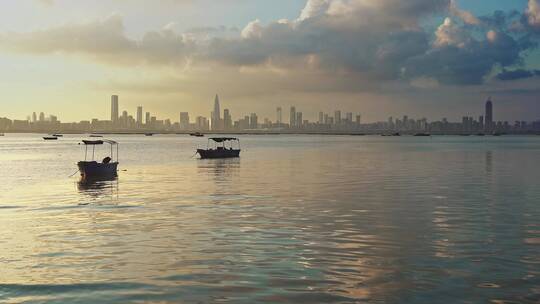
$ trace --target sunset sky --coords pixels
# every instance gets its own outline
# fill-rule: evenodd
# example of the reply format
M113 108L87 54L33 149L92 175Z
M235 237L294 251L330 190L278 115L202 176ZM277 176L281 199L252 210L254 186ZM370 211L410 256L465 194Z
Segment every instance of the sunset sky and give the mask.
M215 93L220 95L223 108L230 108L234 119L252 112L274 120L276 106L287 108L293 104L311 121L319 111L332 112L336 109L362 113L364 121L386 120L388 116L408 115L417 118L461 120L461 116L482 114L483 103L490 95L495 102L495 120L540 119L540 0L212 0L115 0L105 1L71 0L5 0L0 3L0 117L24 119L34 111L58 115L62 121L75 121L92 118L109 119L111 93L120 95L120 108L133 114L138 105L162 118L178 119L178 112L189 111L192 118L198 115L210 116Z

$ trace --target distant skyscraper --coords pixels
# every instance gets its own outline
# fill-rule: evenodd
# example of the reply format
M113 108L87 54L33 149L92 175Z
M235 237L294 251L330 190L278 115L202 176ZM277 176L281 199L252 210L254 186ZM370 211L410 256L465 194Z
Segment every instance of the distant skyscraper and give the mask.
M222 129L221 124L221 117L220 106L219 97L217 94L215 97L214 105L214 109L212 113L211 122L212 131L213 130L220 130Z
M490 97L487 101L485 107L485 127L486 131L492 131L493 129L493 105Z
M277 107L276 114L277 118L276 116L276 123L279 125L283 124L282 123L282 109L281 107Z
M256 113L251 113L250 118L250 129L257 129L258 127L258 115L257 117Z
M189 113L187 112L181 112L180 114L180 118L179 122L180 124L180 128L183 130L188 130L190 126L190 122Z
M119 105L118 96L116 95L112 95L111 98L111 120L114 124L115 123L118 121L119 115Z
M33 112L32 117L32 121L33 123L37 122L37 117L36 112Z
M232 117L230 114L230 113L229 109L224 109L223 126L224 129L227 130L231 130L233 125L232 121Z
M359 126L361 123L361 114L357 114L359 115L356 115L356 122Z
M353 121L353 114L352 112L348 112L347 114L346 112L346 117L347 123L352 123Z
M139 126L143 124L143 108L144 107L140 106L138 107L137 108L137 123Z
M323 124L324 122L324 114L323 112L319 112L319 118L318 122L319 124Z
M479 128L482 130L484 130L484 116L482 115L480 116L479 117Z
M301 112L297 112L296 115L296 126L298 127L302 127L303 125L303 113Z
M293 128L297 126L296 119L296 109L293 105L290 109L290 127Z
M341 111L337 110L336 112L335 110L334 117L334 123L336 124L340 124L341 122Z
M146 112L145 117L145 123L146 125L150 125L151 121L151 114L150 112Z
M44 122L45 120L45 116L44 112L40 112L39 116L39 120L40 122Z

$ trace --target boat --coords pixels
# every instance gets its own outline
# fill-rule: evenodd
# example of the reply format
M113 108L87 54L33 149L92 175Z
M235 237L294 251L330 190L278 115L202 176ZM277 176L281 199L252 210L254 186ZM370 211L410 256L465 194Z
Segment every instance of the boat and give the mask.
M92 134L90 135L89 136L89 137L94 138L102 138L103 136L102 135Z
M380 135L383 136L388 137L390 136L394 137L396 136L400 136L402 135L398 132L394 133L388 134L387 133L383 134Z
M485 134L483 133L477 133L476 136L485 136Z
M0 133L0 136L5 136L5 134L4 133Z
M241 149L240 148L240 142L238 138L228 137L216 137L212 138L208 139L207 149L197 149L197 154L199 154L202 159L208 159L231 158L236 158L240 156ZM237 142L235 146L238 148L233 148L233 142ZM231 144L227 146L226 143ZM220 146L217 144L221 144Z
M152 136L155 134L151 133L146 133L143 135L148 136Z
M491 135L496 136L502 136L503 134L504 133L496 132Z
M204 134L203 134L199 132L194 132L196 133L190 133L190 136L197 137L204 137Z
M43 137L43 139L48 141L49 140L58 140L58 137L54 136L47 136Z
M428 133L417 133L415 134L414 135L414 136L419 137L429 137L432 135Z
M87 179L109 177L117 177L118 157L118 143L114 141L110 140L83 140L82 143L85 147L85 157L84 161L80 161L77 163L80 173L81 177ZM110 155L106 157L100 162L95 161L95 150L96 146L100 146L106 144L110 144ZM92 149L92 157L90 161L88 160L89 148L90 146ZM116 159L114 159L114 147L116 147Z
M61 134L52 134L52 136L57 137L63 137L63 135Z

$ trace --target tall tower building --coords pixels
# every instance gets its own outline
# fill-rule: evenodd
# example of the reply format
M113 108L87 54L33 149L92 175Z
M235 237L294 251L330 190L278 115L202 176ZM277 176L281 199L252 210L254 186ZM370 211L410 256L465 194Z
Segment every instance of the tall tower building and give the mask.
M341 112L342 111L339 110L335 111L334 116L334 123L338 125L341 124Z
M485 107L485 130L488 131L492 131L493 129L493 105L490 97L487 101Z
M45 120L45 116L44 112L40 112L39 116L39 120L40 122L44 122Z
M211 123L212 130L220 130L222 129L221 124L220 104L218 95L215 96L214 105L214 111L213 109L211 120L212 120Z
M114 124L115 123L118 121L119 115L119 105L118 96L116 95L112 95L111 98L111 120Z
M190 126L190 122L189 113L187 112L181 112L180 115L180 119L179 124L180 122L180 128L183 130L188 130Z
M324 114L323 112L319 112L319 117L318 122L319 124L323 124L324 122Z
M296 109L293 105L290 109L290 128L292 128L296 127L297 123L296 122Z
M140 106L138 107L137 108L137 125L141 126L143 123L143 108L144 107Z
M232 117L230 113L229 109L224 109L223 126L225 130L231 130L233 125L232 118Z
M35 123L37 122L37 117L36 112L33 112L32 117L32 122Z
M281 107L277 107L276 114L277 115L276 120L277 124L280 125L282 124L282 109Z
M151 120L151 114L150 112L146 112L145 117L145 124L148 125L150 124Z

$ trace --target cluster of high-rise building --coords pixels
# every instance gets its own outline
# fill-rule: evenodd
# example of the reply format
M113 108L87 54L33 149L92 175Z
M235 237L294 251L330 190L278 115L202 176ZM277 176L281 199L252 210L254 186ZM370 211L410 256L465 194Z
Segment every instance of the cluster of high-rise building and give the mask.
M136 132L190 132L194 131L231 132L269 132L312 133L354 133L415 132L429 132L433 134L437 134L514 133L540 132L540 120L535 122L517 121L512 124L506 121L494 121L493 104L490 97L486 103L484 113L476 118L464 116L461 122L449 122L445 117L440 121L428 122L427 118L417 119L410 118L406 115L401 118L389 117L387 121L371 123L362 123L361 115L337 110L332 113L319 112L317 121L311 121L307 120L302 112L294 106L290 107L288 123L284 121L282 107L277 107L275 121L266 118L261 121L256 113L251 113L233 121L230 109L221 110L219 95L215 96L213 107L209 119L203 116L198 116L191 120L189 112L180 112L178 122L167 119L162 120L148 112L143 112L143 106L137 106L135 117L131 115L125 110L120 113L119 95L111 95L111 120L103 120L95 119L73 123L63 123L54 115L47 116L42 111L38 116L35 112L25 120L11 120L7 118L0 118L0 131L9 132Z

